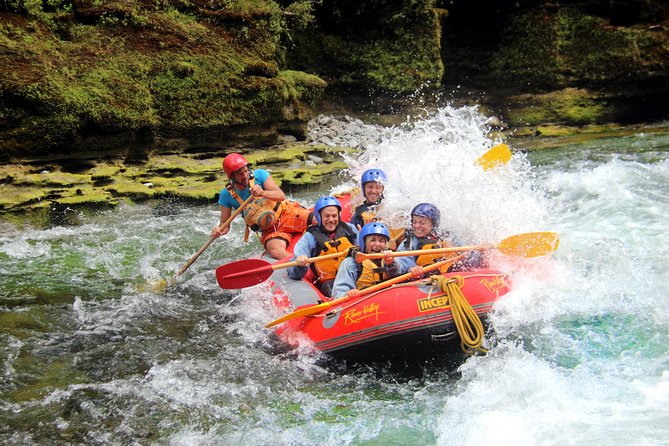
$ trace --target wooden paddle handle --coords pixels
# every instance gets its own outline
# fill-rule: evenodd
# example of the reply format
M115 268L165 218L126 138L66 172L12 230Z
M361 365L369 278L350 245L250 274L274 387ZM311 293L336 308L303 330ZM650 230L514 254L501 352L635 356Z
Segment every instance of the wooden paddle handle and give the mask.
M349 251L340 252L319 256L313 257L306 259L306 263L309 264L317 261L324 260L341 257L347 254ZM272 265L272 270L281 269L299 265L298 261L285 262L287 263L276 264Z
M190 260L175 274L174 278L175 278L184 273L199 257L209 246L217 237L211 237L200 249L196 254L192 256ZM218 226L219 228L223 229L229 226L235 217L241 213L246 206L251 202L254 197L251 195L241 204L239 208L234 211L231 215L225 222Z
M489 248L489 246L481 245L471 245L473 246L450 247L420 250L398 251L389 253L391 257L416 256L427 254L433 254L468 251L483 250ZM387 255L383 253L376 253L370 254L358 253L356 256L356 262L360 264L363 260L370 259L378 259L383 258Z
M412 278L413 274L409 272L364 289L359 292L361 296L367 295L377 291L383 289ZM434 263L424 268L425 273L433 271L449 263L454 259L447 259L442 261ZM329 303L335 302L334 300ZM344 300L344 297L340 298Z
M279 318L267 324L265 327L269 328L295 318L300 317L304 317L319 313L346 302L353 298L348 294L340 298L325 302L305 308L301 308ZM404 281L412 277L412 273L406 273L376 285L366 288L359 293L361 297ZM424 268L424 272L429 272L439 268L453 261L455 259L448 259L433 264Z
M253 195L250 195L231 215L227 220L218 226L221 229L223 229L230 225L236 216L240 214L249 203L254 199Z

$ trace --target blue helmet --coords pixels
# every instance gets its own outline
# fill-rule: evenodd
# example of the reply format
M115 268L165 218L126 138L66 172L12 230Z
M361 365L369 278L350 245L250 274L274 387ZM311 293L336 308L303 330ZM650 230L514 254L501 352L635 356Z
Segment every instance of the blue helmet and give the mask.
M412 217L415 215L424 217L430 219L432 225L435 230L439 227L440 221L440 212L438 208L433 204L429 203L421 203L416 205L411 212Z
M326 207L333 206L337 207L340 213L342 208L340 203L335 197L329 196L323 196L318 199L315 204L314 209L314 215L317 221L318 225L321 225L321 217L320 213L322 209Z
M377 234L379 235L383 235L390 239L390 235L389 230L385 224L378 222L370 222L362 227L358 235L358 245L360 248L361 252L365 253L365 238L369 235Z
M368 169L362 174L361 179L361 185L364 192L364 185L368 182L375 181L383 184L387 183L387 178L385 172L379 169Z

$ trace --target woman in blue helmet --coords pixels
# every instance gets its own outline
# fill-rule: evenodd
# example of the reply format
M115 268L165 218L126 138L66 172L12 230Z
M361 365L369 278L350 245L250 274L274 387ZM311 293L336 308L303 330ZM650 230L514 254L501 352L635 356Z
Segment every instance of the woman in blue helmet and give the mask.
M374 260L368 259L358 264L352 256L345 259L340 266L333 284L332 297L337 298L342 297L347 294L354 299L360 290L374 285L407 272L415 264L405 258L398 258L396 262L387 247L390 240L390 234L388 228L380 222L373 222L364 225L358 234L358 244L360 251L367 254L384 252L388 254L382 259ZM422 274L422 267L411 271L418 277Z
M308 258L341 252L345 252L356 243L358 231L354 225L341 221L341 204L334 196L324 196L317 200L314 207L314 215L318 224L310 227L294 247L294 259L299 265L288 268L287 274L291 279L300 280L305 276L308 270L306 261ZM316 279L315 283L323 294L330 297L333 284L338 268L344 258L343 254L342 257L312 262L311 267Z
M445 247L456 247L462 245L453 233L439 230L440 220L440 210L432 203L420 203L414 207L411 213L411 227L405 230L404 239L398 246L398 251L415 250L424 250ZM452 272L481 267L483 263L482 253L476 251L467 254L461 259L454 263L444 267L441 272ZM413 261L416 265L424 267L446 258L443 254L430 254L426 254L407 258Z
M373 168L365 171L361 177L361 183L362 193L364 197L364 202L355 208L350 222L359 228L368 223L375 220L377 209L384 197L383 195L384 189L387 179L385 172L379 169Z

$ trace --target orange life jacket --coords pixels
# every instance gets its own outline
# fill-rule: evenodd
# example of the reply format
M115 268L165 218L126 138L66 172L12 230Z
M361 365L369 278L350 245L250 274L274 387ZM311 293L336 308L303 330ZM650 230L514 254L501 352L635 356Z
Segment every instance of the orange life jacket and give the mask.
M356 282L356 287L361 290L382 282L391 278L391 277L383 263L382 259L365 259L359 266L359 271L358 278Z
M358 222L362 221L363 225L377 220L376 215L380 205L379 203L373 204L369 204L363 203L355 208L354 212L355 220L353 220Z
M356 235L353 231L347 224L340 222L336 228L333 236L324 232L322 226L312 226L306 230L315 238L317 247L316 250L318 256L346 251L356 242ZM318 282L322 283L335 278L339 266L345 257L342 255L341 257L317 261L311 264L313 270L317 278Z
M419 238L412 234L410 234L404 242L405 246L409 249L425 250L432 249L450 247L450 244L443 240L439 240L435 237L429 235L425 237ZM446 258L446 254L442 253L432 254L427 253L419 255L415 258L416 264L419 266L425 267L437 262ZM451 265L447 264L439 269L440 272L445 273ZM412 248L411 240L417 240L417 247Z
M242 212L243 217L248 229L255 231L264 231L274 226L278 220L283 210L283 202L277 202L264 198L254 199ZM226 188L233 198L235 198L241 204L244 202L231 183L227 183ZM253 178L249 179L249 188L255 184Z

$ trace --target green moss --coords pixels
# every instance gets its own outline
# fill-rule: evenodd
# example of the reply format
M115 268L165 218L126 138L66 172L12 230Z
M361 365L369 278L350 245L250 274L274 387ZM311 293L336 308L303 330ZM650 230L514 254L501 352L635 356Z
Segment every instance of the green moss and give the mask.
M18 185L25 184L40 187L71 187L83 184L90 183L90 175L74 174L58 171L45 171L45 173L35 174L29 174L16 178L14 183Z
M317 76L299 71L289 70L279 71L279 77L286 85L290 92L285 99L289 99L298 100L307 104L313 106L315 102L321 95L327 84Z
M12 209L12 212L3 212L0 208L0 219L7 222L20 229L29 228L27 227L42 228L47 227L50 221L50 209L48 203L41 202L42 206L38 207L34 205L30 207L25 206L18 209Z
M68 191L58 198L54 199L54 202L64 205L106 205L113 206L119 203L113 198L110 193L101 188L87 186L74 189Z
M177 173L198 174L215 172L220 170L220 161L213 159L206 159L202 160L190 158L185 156L173 155L164 155L166 156L154 157L148 160L144 167L148 171L152 172L171 173Z
M11 50L0 53L0 93L11 99L0 104L0 116L11 117L14 126L0 131L0 139L8 141L7 152L11 157L27 149L42 153L64 147L84 131L118 132L151 129L159 133L175 134L187 129L206 129L219 134L226 128L307 119L305 105L313 103L324 87L324 83L312 75L287 72L280 76L276 61L277 43L285 25L282 11L274 1L228 1L218 10L199 3L189 4L166 2L149 6L119 2L77 3L78 12L88 16L86 23L77 23L75 16L56 34L47 26L0 25L0 45ZM33 16L46 23L48 14L39 13ZM215 24L220 17L225 26Z
M209 182L207 183L200 183L190 184L187 186L172 190L172 195L185 199L192 202L201 203L212 203L222 188L221 184L217 182Z
M383 28L383 33L371 34L369 29L350 35L343 30L339 34L335 32L325 33L314 31L299 33L294 37L297 47L289 56L292 64L307 71L324 75L335 79L334 84L342 84L348 86L389 92L410 93L425 87L432 88L439 88L444 68L440 57L441 15L437 10L430 9L420 11L414 15L404 14L399 11L395 18L389 19Z
M544 94L514 96L509 98L507 117L508 122L514 126L535 125L546 123L563 123L569 125L580 125L606 121L611 112L607 106L606 99L597 94L584 89L567 88L562 90Z
M105 190L109 191L114 196L127 197L131 199L139 199L144 200L152 197L156 193L155 190L141 183L125 178L117 178L112 184L105 186Z
M114 176L118 174L121 168L120 166L104 164L100 165L97 165L88 172L92 181L111 180Z
M154 189L158 195L163 193L171 191L175 189L183 186L188 180L189 182L189 177L181 176L167 177L147 175L145 176L140 176L142 184L144 184Z
M39 188L32 188L16 186L7 184L0 185L0 209L14 209L31 203L38 202L46 197L46 190Z
M440 55L440 45L441 29L439 21L435 13L424 14L425 21L418 26L410 26L405 29L397 29L392 39L375 41L355 52L353 57L359 57L358 61L364 68L364 72L360 73L362 82L374 88L392 92L411 93L425 87L436 88L440 85L444 70ZM351 76L350 80L355 81Z
M564 136L569 135L573 133L573 128L562 126L537 126L536 131L539 135L548 137L555 136Z
M667 62L665 33L649 31L647 27L610 27L605 18L585 14L576 6L562 5L554 14L539 10L513 15L502 30L503 39L499 47L493 54L490 66L492 78L503 80L506 85L512 85L525 90L548 89L578 83L605 85L610 83L627 82L629 74L646 77L664 71Z

